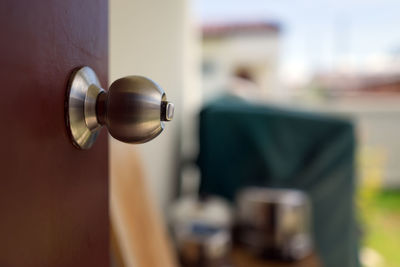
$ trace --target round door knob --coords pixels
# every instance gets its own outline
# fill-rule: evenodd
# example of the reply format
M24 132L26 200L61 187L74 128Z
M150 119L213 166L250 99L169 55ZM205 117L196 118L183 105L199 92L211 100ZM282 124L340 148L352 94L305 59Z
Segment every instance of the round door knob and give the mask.
M106 126L112 136L120 141L128 143L143 143L151 140L160 134L164 128L164 121L169 121L173 118L174 110L174 105L167 101L166 95L162 88L158 86L155 82L147 78L140 76L130 76L119 79L112 83L108 91L103 90L100 85L97 76L91 68L87 67L83 67L72 74L69 85L69 91L66 102L66 120L69 131L74 144L81 149L87 149L91 147L96 139L100 129L103 125Z

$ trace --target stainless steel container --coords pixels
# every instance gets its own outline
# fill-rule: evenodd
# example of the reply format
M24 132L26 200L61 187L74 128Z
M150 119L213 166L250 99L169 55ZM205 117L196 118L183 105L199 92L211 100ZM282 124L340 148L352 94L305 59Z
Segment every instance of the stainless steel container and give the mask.
M214 267L229 266L229 255L231 251L231 238L232 212L230 204L224 200L217 197L210 197L201 201L196 198L184 197L174 203L171 210L171 227L179 259L182 267Z
M312 249L311 227L311 208L309 199L306 194L301 191L285 189L273 189L252 187L245 189L238 194L237 201L237 223L238 227L237 236L238 241L258 255L267 258L274 258L286 260L297 260L303 258L311 253Z

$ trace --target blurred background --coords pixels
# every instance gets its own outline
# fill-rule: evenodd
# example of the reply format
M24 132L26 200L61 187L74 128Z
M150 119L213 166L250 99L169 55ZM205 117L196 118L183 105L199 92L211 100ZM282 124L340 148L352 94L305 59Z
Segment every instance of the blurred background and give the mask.
M166 229L169 251L180 266L400 266L400 154L400 15L400 2L392 0L358 0L338 1L284 0L278 1L244 0L177 0L171 1L139 0L110 0L109 50L110 54L110 81L122 76L133 74L151 77L163 87L176 108L175 120L168 124L163 134L152 142L133 147L111 141L111 159L126 150L133 150L156 213L161 214L157 219ZM111 173L111 214L123 261L126 266L141 265L130 260L132 252L124 228L131 226L119 222L117 185L119 178Z

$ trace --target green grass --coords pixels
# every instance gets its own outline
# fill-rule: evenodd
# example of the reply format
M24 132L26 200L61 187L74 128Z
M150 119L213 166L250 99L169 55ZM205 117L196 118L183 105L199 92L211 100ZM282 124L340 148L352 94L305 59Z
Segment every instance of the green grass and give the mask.
M375 250L384 257L386 267L400 267L400 191L383 191L373 194L363 194L368 196L368 198L362 197L358 201L367 201L361 208L361 216L365 231L363 245Z

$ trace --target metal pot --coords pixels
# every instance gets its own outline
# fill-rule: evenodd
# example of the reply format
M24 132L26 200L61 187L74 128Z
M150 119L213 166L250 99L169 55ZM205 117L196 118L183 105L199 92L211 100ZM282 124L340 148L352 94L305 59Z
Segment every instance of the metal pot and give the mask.
M275 258L286 260L298 260L310 254L312 250L312 241L310 229L311 223L311 208L309 199L307 195L301 191L288 189L278 189L258 188L254 187L245 189L238 194L237 201L237 240L258 255L267 258Z

